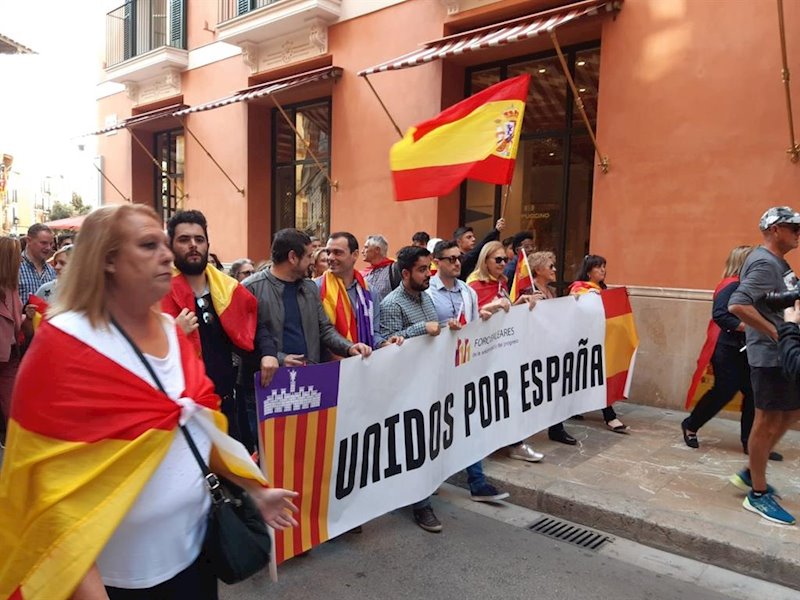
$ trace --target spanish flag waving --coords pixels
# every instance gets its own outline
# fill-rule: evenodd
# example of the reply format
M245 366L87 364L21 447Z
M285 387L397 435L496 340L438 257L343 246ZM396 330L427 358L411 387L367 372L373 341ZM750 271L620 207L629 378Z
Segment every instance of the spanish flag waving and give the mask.
M235 279L223 273L211 265L206 265L205 273L214 309L226 334L234 345L248 352L253 351L257 317L257 302L255 297ZM176 318L183 308L188 308L191 312L196 312L195 295L185 276L178 269L173 269L172 289L162 300L161 309ZM201 350L199 331L194 331L189 337L199 354Z
M445 195L451 192L466 178L496 184L507 184L511 182L521 132L530 76L526 74L502 81L450 107L432 119L409 129L403 139L391 148L390 159L397 201Z
M527 257L523 248L520 248L518 252L516 269L509 296L512 303L517 301L524 291L533 287L533 282Z
M66 312L42 323L19 370L8 427L7 444L0 480L0 598L19 600L61 600L69 597L92 565L170 448L183 413L193 415L214 444L214 452L234 474L266 483L242 446L225 435L225 418L215 410L220 402L193 347L180 331L176 331L185 384L181 400L173 401L128 368L119 343L109 342L110 331L93 329L84 315Z

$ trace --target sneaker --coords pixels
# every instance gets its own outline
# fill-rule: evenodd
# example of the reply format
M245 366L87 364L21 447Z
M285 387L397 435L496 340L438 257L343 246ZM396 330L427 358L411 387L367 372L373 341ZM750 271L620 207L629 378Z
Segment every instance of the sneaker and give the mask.
M528 444L523 442L510 448L509 453L509 458L535 463L539 462L544 458L544 454L536 451Z
M432 508L430 507L419 509L414 509L413 514L415 522L423 529L429 532L438 533L442 531L442 525L436 516Z
M755 513L768 520L775 523L787 525L793 525L797 522L794 517L780 506L775 499L773 494L768 492L758 497L757 498L751 490L745 498L743 502L743 507L749 511Z
M729 480L734 486L743 491L749 493L752 489L752 481L749 467L731 476ZM779 496L775 488L768 484L767 485L767 493L774 495Z
M471 500L478 502L496 502L508 498L510 494L506 492L500 492L493 486L487 483L485 483L476 490L471 492Z

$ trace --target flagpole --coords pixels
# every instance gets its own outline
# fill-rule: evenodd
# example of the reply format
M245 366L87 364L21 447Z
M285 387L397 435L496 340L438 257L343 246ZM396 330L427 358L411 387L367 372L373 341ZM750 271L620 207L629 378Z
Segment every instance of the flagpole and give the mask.
M505 219L505 212L507 207L508 199L510 191L510 184L504 184L503 187L503 194L501 202L501 211L500 218Z

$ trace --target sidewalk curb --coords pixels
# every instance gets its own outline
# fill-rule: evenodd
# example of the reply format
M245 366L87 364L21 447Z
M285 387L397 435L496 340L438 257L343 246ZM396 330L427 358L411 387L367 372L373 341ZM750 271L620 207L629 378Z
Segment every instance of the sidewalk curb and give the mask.
M512 481L494 476L492 467L493 459L486 459L484 463L488 480L503 491L509 492L511 503L578 523L649 546L795 589L800 590L800 554L794 544L776 541L765 547L754 546L751 536L734 528L723 530L691 515L643 508L640 502L606 492L600 493L589 486L542 477L536 488L526 487ZM466 477L463 471L451 477L447 482L466 488ZM745 513L742 508L742 518L750 518ZM794 561L786 557L796 556Z

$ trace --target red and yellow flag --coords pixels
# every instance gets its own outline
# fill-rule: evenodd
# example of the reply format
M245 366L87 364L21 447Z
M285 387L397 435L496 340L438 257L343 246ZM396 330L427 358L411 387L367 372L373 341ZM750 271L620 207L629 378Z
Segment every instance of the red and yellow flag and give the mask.
M253 351L257 317L257 302L255 297L235 279L223 273L215 267L207 265L205 273L214 309L218 316L223 329L233 344L245 351ZM194 293L185 277L179 270L173 269L172 290L162 300L161 306L163 311L176 318L184 307L195 313L196 309ZM194 331L189 337L199 354L201 350L199 331Z
M100 346L91 345L91 326L66 314L44 322L35 336L18 373L8 428L7 443L0 479L0 599L59 600L68 598L92 565L168 451L177 429L182 407L117 362L121 359ZM209 427L227 441L225 417L215 410L220 402L203 366L186 337L179 330L178 335L185 386L182 396L192 399L203 408L194 418L210 418ZM218 455L234 473L265 482L243 450L235 457L210 434Z
M522 291L533 287L532 277L529 264L524 249L520 248L518 252L517 262L514 279L512 285L509 296L512 303L516 302L518 298L522 295Z
M38 329L45 317L48 304L45 300L33 294L31 294L27 303L35 307L35 312L32 321L32 325L35 332Z
M601 294L606 316L606 329L605 342L606 364L607 402L610 406L614 401L626 399L629 386L629 374L632 372L639 341L631 306L626 288L617 288L610 290L603 290Z
M511 182L521 132L530 76L526 74L502 81L450 107L432 119L410 128L402 140L393 145L389 154L397 201L447 195L467 178L494 184L507 184Z

